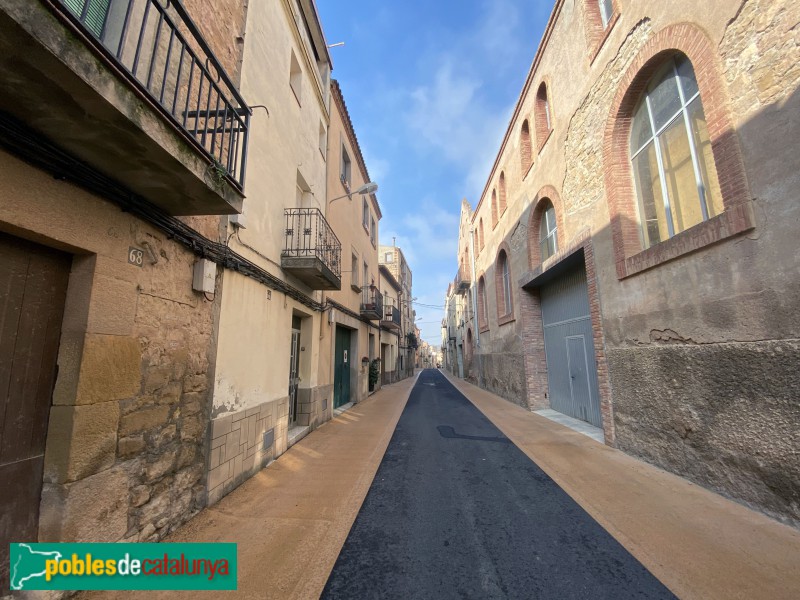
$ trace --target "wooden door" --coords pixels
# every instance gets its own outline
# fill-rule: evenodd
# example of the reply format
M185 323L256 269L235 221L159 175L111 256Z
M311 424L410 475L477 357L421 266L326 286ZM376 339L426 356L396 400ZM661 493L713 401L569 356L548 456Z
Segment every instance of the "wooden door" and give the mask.
M0 233L0 586L3 592L8 591L9 542L37 542L39 505L42 485L44 454L51 398L56 375L57 358L64 304L71 262L69 255L4 234Z

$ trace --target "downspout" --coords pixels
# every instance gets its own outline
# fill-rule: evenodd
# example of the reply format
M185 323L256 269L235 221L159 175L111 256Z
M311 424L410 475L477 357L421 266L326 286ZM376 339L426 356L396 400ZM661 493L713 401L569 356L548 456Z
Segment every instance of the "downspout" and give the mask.
M476 354L478 359L478 366L479 386L484 388L484 377L482 365L482 356L480 338L480 331L479 318L477 308L477 287L474 242L474 228L470 228L470 247L471 285L471 293L473 312L475 327Z

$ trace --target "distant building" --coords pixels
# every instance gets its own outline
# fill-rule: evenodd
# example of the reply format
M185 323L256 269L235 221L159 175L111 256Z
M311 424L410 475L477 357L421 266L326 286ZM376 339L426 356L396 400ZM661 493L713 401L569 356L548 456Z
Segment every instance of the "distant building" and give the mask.
M379 245L379 262L381 266L385 267L399 284L401 289L398 294L398 300L401 320L400 353L398 372L404 373L403 377L413 374L416 362L416 348L418 344L418 335L415 329L415 311L413 307L412 282L412 272L401 249L397 246Z

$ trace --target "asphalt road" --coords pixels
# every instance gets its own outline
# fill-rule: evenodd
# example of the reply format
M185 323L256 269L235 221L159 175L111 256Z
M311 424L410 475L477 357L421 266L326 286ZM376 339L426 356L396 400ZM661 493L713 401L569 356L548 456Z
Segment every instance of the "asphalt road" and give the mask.
M675 597L532 461L509 440L436 370L426 370L419 376L367 496L339 556L321 597L326 598L423 598L428 599L469 598L581 599L668 598Z

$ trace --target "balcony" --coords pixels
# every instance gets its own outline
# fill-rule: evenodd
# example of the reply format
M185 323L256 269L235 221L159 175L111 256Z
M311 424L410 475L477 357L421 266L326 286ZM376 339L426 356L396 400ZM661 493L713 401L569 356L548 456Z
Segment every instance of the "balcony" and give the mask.
M465 266L461 266L458 270L454 282L454 289L459 293L463 292L469 289L471 282L471 276L469 270Z
M379 291L376 287L366 286L362 290L362 296L360 308L360 312L361 316L370 320L380 320L384 318L383 302L383 298Z
M292 275L314 290L341 290L341 244L319 209L295 209L285 209L285 242L281 257L281 267L288 273Z
M0 111L39 132L49 141L172 215L234 214L241 211L246 163L250 109L179 0L111 0L107 2L89 2L85 0L0 0L0 78L4 83L4 93L0 97Z
M401 326L401 321L400 312L398 308L392 305L385 305L383 316L379 324L386 329L400 330Z

